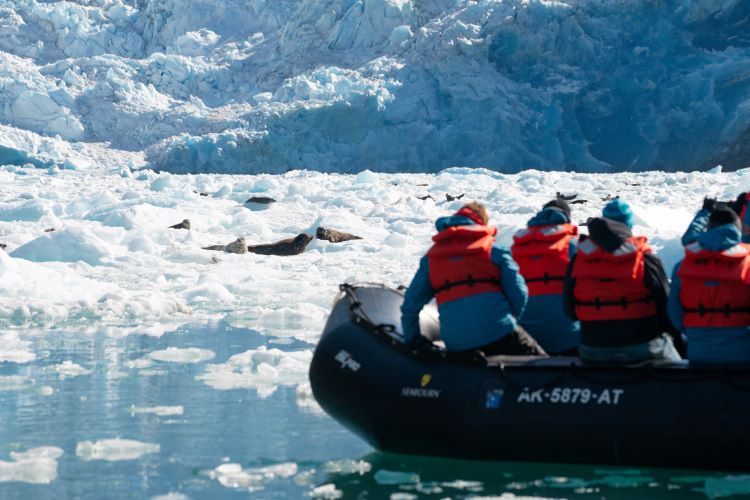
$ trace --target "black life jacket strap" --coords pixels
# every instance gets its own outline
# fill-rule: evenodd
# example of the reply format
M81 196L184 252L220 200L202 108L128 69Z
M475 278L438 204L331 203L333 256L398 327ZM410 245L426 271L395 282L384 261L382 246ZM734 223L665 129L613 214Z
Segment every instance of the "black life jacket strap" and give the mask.
M447 281L440 287L435 290L436 294L442 292L458 286L467 286L471 287L479 283L487 283L494 284L500 287L500 283L498 279L483 278L479 278L475 279L469 274L468 279L464 280L456 281Z
M551 276L547 273L545 273L544 276L535 278L528 278L524 280L528 283L535 282L543 282L546 284L552 281L564 281L564 276Z
M732 307L728 304L726 304L722 307L705 307L702 303L696 308L684 308L685 313L690 313L697 314L702 317L708 314L722 314L727 317L733 314L750 314L750 307Z
M653 302L653 297L649 296L639 299L629 300L622 296L619 300L603 301L597 298L593 301L575 301L575 305L578 306L594 307L598 310L604 307L620 307L627 310L629 304L644 303L649 303Z

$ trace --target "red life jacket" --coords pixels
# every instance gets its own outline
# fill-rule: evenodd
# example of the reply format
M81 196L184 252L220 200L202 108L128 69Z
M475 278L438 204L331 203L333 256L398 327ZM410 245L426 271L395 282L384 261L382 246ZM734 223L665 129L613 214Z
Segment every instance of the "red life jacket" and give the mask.
M491 260L491 250L495 240L496 228L479 225L451 226L433 237L434 244L427 253L430 284L435 291L438 305L457 299L488 292L502 292L500 281L500 270Z
M703 249L697 241L686 247L685 257L678 271L682 286L680 293L680 301L684 309L684 326L689 327L733 327L750 326L750 245L741 243L720 252Z
M561 294L563 290L563 282L570 259L569 254L570 241L577 237L578 231L576 225L568 224L533 226L519 231L513 236L514 242L511 248L513 258L519 265L520 271L528 286L530 296L549 294Z
M741 231L743 235L748 233L749 228L744 222L747 209L748 203L750 203L750 192L746 192L744 195L745 197L745 201L739 215L741 226Z
M644 285L644 255L651 252L646 237L629 237L612 254L602 249L589 238L579 244L576 258L571 275L576 280L574 289L575 311L578 318L583 321L620 320L632 320L656 316L658 312L651 293Z

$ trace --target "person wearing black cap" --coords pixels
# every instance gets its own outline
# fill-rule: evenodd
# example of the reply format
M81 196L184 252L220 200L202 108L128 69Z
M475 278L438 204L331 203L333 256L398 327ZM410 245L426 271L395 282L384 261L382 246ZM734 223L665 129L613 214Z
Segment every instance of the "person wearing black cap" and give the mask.
M519 323L549 354L577 356L580 339L580 326L578 321L572 320L564 314L562 297L564 276L571 258L575 253L578 240L578 228L571 223L570 206L563 200L559 198L548 202L543 206L542 210L529 220L526 228L515 233L511 250L513 258L518 264L529 290L529 300Z
M707 228L709 218L715 206L725 206L730 208L738 215L740 223L741 243L750 243L750 210L748 210L748 200L750 200L750 192L744 192L737 196L735 200L724 202L718 201L713 198L705 197L703 201L701 209L697 212L681 239L683 246L686 246L697 239Z
M750 245L741 242L741 224L739 216L725 204L715 203L707 220L707 229L685 247L685 258L675 266L672 277L671 294L668 301L668 310L671 322L687 336L687 358L693 363L725 364L730 363L750 363Z

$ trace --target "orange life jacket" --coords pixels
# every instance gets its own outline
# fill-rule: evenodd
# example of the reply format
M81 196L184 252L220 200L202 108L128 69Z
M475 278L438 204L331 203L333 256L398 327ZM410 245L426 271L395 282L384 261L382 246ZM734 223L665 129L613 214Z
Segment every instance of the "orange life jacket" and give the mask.
M683 322L686 327L731 327L750 326L750 245L741 243L720 252L703 249L698 242L693 242L685 248L685 258L681 264L678 273L681 282L680 301L684 309L684 317Z
M577 237L578 231L576 225L568 224L533 226L518 231L513 237L514 243L511 248L513 259L518 263L521 273L527 284L530 296L550 294L561 294L563 290L563 282L570 259L569 254L570 241Z
M641 319L657 315L658 311L651 293L643 284L645 268L644 255L651 252L646 237L630 237L617 249L611 253L602 249L589 238L580 243L571 275L576 280L574 289L575 311L578 318L583 321L624 320Z
M500 281L500 269L491 261L491 250L495 240L496 228L479 225L451 226L433 237L434 244L427 253L430 283L435 292L438 305L458 299L486 292L502 292Z

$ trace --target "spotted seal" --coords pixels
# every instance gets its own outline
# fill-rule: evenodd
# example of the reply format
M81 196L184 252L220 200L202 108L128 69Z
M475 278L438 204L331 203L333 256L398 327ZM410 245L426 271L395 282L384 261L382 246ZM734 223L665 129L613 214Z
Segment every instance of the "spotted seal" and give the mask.
M310 234L302 233L295 237L282 240L273 243L256 245L247 247L248 252L264 255L269 255L288 256L297 255L303 253L310 242L313 238Z
M349 233L341 232L336 230L325 228L321 226L316 229L316 238L329 241L333 243L343 242L345 241L363 239L360 237Z
M236 240L226 245L213 245L206 247L202 247L203 249L208 250L223 251L229 253L233 253L242 254L247 253L248 249L244 237L241 237Z

